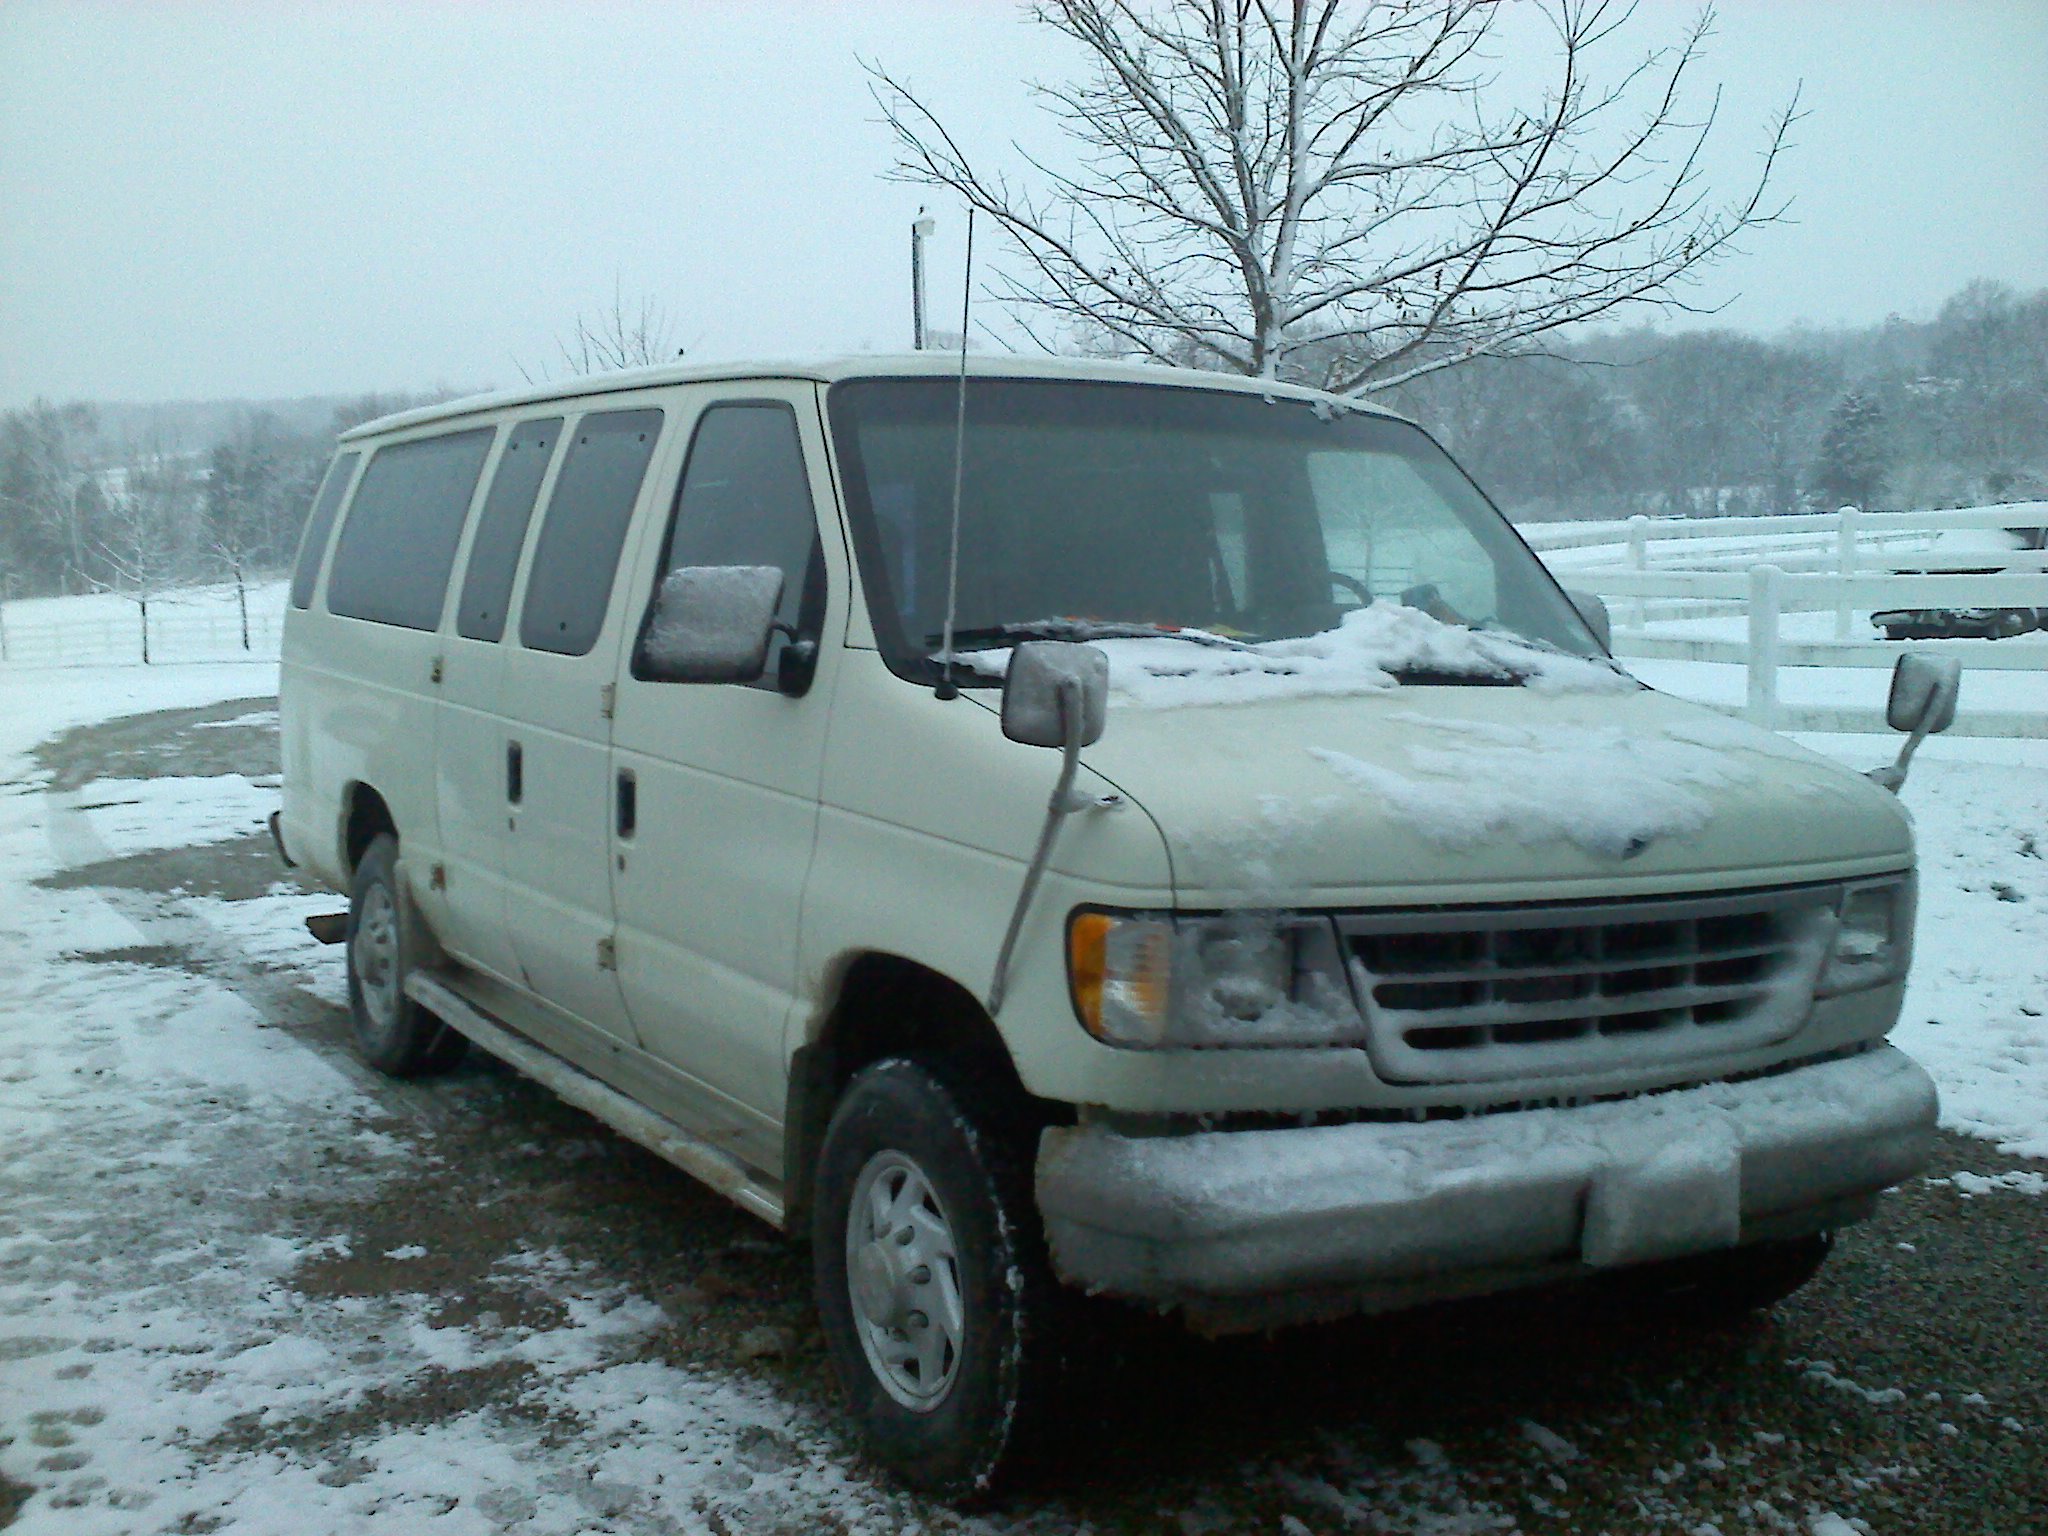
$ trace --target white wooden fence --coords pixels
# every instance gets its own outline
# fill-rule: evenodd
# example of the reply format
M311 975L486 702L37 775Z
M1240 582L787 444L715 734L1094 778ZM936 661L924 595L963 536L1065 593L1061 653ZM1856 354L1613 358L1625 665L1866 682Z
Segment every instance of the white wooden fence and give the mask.
M144 657L145 626L142 607L131 595L97 594L77 597L16 599L0 602L0 665L35 668L142 664ZM267 579L246 589L246 628L243 603L231 586L172 589L151 598L147 611L147 660L155 664L275 660L278 654L284 597L282 580Z
M1653 520L1638 516L1621 525L1528 526L1521 530L1567 587L1597 593L1611 605L1614 652L1624 657L1732 663L1747 667L1747 716L1780 729L1863 731L1883 728L1874 709L1788 703L1778 696L1781 666L1890 668L1906 644L1958 657L1967 671L1962 708L1953 729L1961 734L2048 738L2048 633L2000 639L1884 640L1867 624L1870 611L1925 608L2048 608L2048 551L1958 552L1931 547L1932 535L1951 530L2048 527L2048 502L1937 511L1807 514L1798 516ZM1971 708L1967 673L2028 674L2040 684L2002 690L2024 694L2019 708ZM1833 639L1787 638L1783 617L1796 612L1832 613ZM1682 621L1736 616L1747 616L1742 636L1684 633ZM2005 568L1994 575L1970 572L1993 562Z

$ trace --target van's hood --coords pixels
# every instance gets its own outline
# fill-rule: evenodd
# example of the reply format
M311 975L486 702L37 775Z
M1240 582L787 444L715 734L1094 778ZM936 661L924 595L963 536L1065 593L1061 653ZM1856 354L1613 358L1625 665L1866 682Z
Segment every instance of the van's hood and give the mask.
M1912 859L1911 825L1895 797L1866 779L1770 733L1650 691L1551 693L1515 686L1410 686L1376 694L1172 708L1113 702L1104 736L1085 753L1085 763L1152 816L1168 844L1177 902L1184 905L1325 905L1522 900L1772 884L1843 877L1905 867Z

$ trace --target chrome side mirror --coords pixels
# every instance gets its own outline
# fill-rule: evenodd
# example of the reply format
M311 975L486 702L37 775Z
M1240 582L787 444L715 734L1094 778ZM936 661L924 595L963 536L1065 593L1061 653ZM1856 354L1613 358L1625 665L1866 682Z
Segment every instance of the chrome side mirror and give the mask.
M1566 589L1566 595L1580 616L1595 635L1604 650L1612 652L1612 626L1610 612L1604 600L1594 593Z
M1030 641L1014 646L1002 694L1001 716L1003 733L1011 740L1030 745L1078 749L1097 742L1105 729L1108 686L1108 657L1093 645L1061 641Z
M1906 652L1896 661L1887 706L1887 723L1894 729L1909 733L1894 764L1871 771L1869 777L1896 793L1904 784L1912 757L1925 736L1946 730L1954 720L1959 694L1961 668L1958 659L1921 652Z
M764 674L784 585L783 571L767 566L678 567L663 580L635 655L634 675L657 681L708 683L747 683Z

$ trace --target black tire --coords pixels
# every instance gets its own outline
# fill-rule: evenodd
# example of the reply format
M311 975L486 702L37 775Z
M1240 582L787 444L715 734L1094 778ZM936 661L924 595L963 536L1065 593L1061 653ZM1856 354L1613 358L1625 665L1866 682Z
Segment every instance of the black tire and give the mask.
M1625 1278L1627 1293L1665 1313L1710 1324L1725 1323L1768 1308L1792 1295L1816 1275L1832 1251L1832 1234L1823 1232L1792 1239L1757 1243L1725 1251L1647 1266Z
M812 1214L812 1246L817 1303L832 1362L867 1449L905 1483L945 1499L970 1499L985 1493L1016 1467L1040 1423L1057 1374L1057 1285L1049 1270L1032 1193L1032 1141L1021 1122L978 1098L966 1073L944 1073L907 1058L872 1063L853 1078L837 1105L819 1153ZM879 1360L879 1352L900 1347L909 1356L947 1334L947 1280L950 1271L958 1347L932 1346L930 1374L918 1359L906 1358L895 1372ZM925 1241L934 1220L950 1241L952 1263L917 1264L902 1276L887 1269L933 1251ZM856 1212L856 1192L879 1187L905 1219L878 1221L865 1194ZM916 1249L894 1240L923 1222ZM900 1329L876 1321L893 1306ZM923 1179L929 1200L919 1199L912 1177Z
M463 1058L468 1041L405 994L404 985L419 943L396 879L398 841L388 833L375 837L356 867L352 884L346 943L349 1000L355 1047L365 1063L393 1077L415 1077L446 1071Z

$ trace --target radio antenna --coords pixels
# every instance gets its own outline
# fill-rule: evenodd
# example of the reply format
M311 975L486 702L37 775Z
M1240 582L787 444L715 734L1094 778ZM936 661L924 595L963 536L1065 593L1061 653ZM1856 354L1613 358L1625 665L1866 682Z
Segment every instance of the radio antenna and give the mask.
M959 351L955 446L947 585L947 602L943 633L942 678L935 692L940 699L951 699L959 693L954 677L954 637L957 612L957 582L959 561L962 490L964 470L964 434L967 398L967 358L973 253L974 209L970 203L967 211L966 241Z

